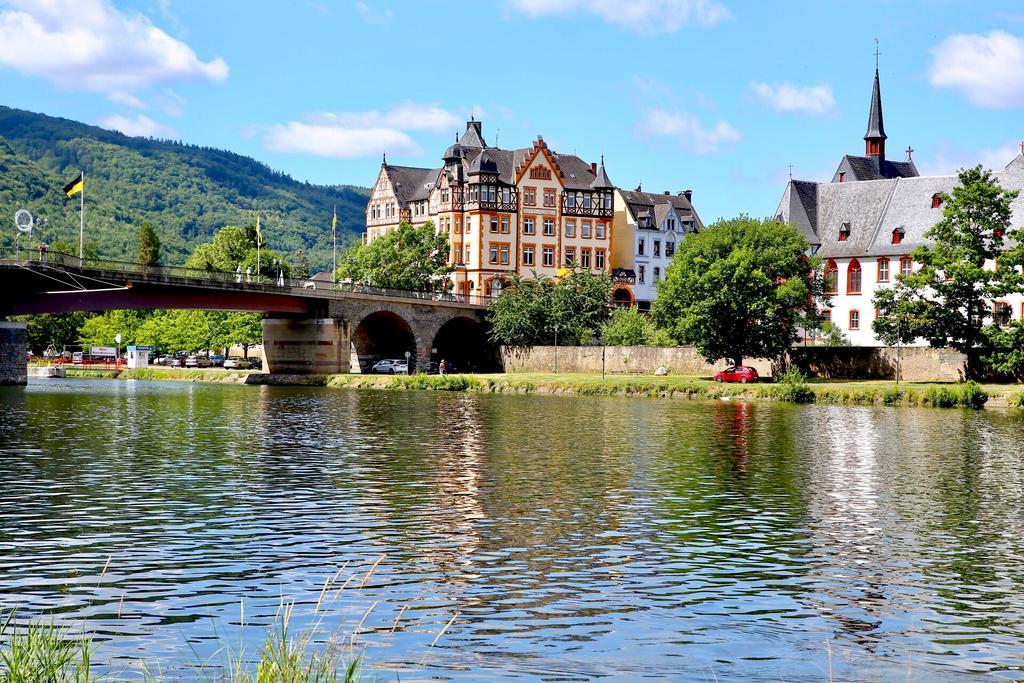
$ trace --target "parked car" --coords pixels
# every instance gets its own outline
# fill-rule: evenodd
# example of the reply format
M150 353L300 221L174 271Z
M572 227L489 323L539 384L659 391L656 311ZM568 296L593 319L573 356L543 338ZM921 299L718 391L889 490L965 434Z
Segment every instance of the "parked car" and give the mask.
M222 367L226 359L223 354L213 354L209 356L209 358L212 366L217 367Z
M262 359L258 357L251 357L247 359L251 368L256 369L262 369Z
M211 364L208 357L199 355L190 355L185 360L184 365L185 367L208 368Z
M223 362L223 369L247 369L251 368L251 364L248 359L237 357L228 357Z
M375 374L387 374L406 373L408 369L407 362L401 359L385 359L379 361L371 367L371 372Z
M715 374L713 378L715 382L737 382L741 383L756 382L759 377L757 371L753 367L745 366L735 366L724 369Z
M72 364L82 364L84 356L82 352L74 352L72 355Z
M175 356L171 358L170 367L183 367L184 363L184 358L180 356Z

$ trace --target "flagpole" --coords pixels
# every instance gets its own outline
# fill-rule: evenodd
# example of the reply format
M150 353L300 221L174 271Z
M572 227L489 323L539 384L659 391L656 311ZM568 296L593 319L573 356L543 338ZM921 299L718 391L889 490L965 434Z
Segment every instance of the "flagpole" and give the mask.
M261 266L260 253L261 243L262 241L261 237L261 233L259 229L259 211L257 211L257 223L256 221L257 229L256 233L257 235L257 282L260 282Z
M81 172L81 181L82 185L80 201L80 266L84 264L84 197L85 199L84 169Z
M337 220L336 215L336 206L335 204L332 222L332 240L333 244L332 281L337 269L337 256L336 233L336 224Z

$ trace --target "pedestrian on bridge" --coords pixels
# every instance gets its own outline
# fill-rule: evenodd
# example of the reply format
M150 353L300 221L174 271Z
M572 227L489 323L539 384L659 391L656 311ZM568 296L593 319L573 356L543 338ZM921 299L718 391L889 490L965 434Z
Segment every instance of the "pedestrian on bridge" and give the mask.
M236 283L241 283L242 281L242 272L241 265L239 264L236 269Z

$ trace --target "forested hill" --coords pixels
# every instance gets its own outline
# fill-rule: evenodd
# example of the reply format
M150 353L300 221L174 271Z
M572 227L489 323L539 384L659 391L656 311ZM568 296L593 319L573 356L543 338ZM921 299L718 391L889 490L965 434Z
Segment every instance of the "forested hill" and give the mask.
M86 175L86 240L95 242L102 257L134 259L139 226L147 221L154 226L162 243L164 264L182 263L195 246L226 225L252 225L256 208L262 210L261 225L269 247L287 255L304 248L314 268L329 267L331 260L331 215L337 205L339 244L362 233L368 190L349 186L323 186L300 182L254 159L223 150L193 146L175 142L134 137L68 120L0 106L0 247L10 247L14 241L13 215L18 208L28 208L35 216L49 220L33 237L34 242L70 239L78 243L79 197L65 198L61 188L84 168Z

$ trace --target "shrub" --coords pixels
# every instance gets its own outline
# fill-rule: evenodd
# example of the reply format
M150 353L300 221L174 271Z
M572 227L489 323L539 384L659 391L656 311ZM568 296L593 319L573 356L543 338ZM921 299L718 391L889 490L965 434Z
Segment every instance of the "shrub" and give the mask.
M789 366L775 378L777 384L775 395L781 400L796 403L813 403L817 397L814 392L807 384L804 376L795 366Z
M895 405L901 402L904 393L897 387L890 387L883 392L882 401L885 405Z

